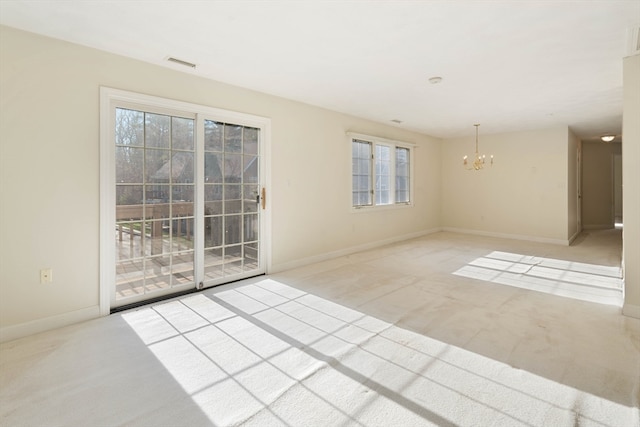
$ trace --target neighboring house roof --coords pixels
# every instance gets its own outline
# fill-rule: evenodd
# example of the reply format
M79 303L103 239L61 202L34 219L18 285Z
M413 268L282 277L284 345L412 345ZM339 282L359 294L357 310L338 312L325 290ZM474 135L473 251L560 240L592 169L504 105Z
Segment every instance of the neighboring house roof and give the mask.
M175 152L172 156L171 160L164 163L161 168L156 171L152 176L154 181L160 181L169 182L169 177L171 173L171 182L183 182L188 181L186 174L191 173L194 169L193 164L193 154L185 152ZM209 161L205 162L205 182L220 182L223 175L219 164L221 159L216 156L216 161ZM244 168L245 171L252 167L257 161L258 157L254 157Z
M186 173L193 173L193 154L185 152L175 152L172 156L170 160L164 163L161 168L157 170L155 174L151 175L154 181L160 181L169 182L171 174L171 182L192 181L194 177L191 177L191 180L186 180Z

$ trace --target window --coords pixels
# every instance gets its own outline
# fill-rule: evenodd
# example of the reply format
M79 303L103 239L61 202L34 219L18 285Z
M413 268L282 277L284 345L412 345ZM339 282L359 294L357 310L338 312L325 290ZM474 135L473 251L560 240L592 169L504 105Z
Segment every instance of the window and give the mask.
M408 148L396 147L395 150L396 157L395 162L396 171L395 176L395 199L396 203L410 203L410 166L409 162L410 158L410 153Z
M350 134L352 154L352 207L357 209L378 206L410 205L412 201L411 175L412 145L363 135Z
M353 206L364 206L372 204L371 168L371 162L372 156L371 143L354 139L352 143L352 164L353 162L352 178Z

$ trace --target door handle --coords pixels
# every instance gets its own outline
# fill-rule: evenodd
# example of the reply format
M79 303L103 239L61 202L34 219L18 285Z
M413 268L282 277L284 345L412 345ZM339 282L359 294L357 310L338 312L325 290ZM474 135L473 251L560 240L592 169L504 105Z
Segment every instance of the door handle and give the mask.
M261 191L260 202L261 200L261 206L263 210L266 208L266 189L263 187Z

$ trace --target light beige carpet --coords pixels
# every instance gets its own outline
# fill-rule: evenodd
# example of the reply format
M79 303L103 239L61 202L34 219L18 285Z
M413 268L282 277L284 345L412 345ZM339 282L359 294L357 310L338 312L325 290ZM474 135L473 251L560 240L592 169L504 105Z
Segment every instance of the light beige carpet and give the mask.
M586 233L571 247L440 233L266 277L261 277L0 345L0 426L97 426L120 425L172 426L241 425L268 426L397 426L455 425L472 426L638 426L640 386L640 320L622 316L614 292L620 259L619 233L612 231ZM590 289L586 302L580 284ZM540 284L538 291L523 288ZM549 294L561 288L563 296Z

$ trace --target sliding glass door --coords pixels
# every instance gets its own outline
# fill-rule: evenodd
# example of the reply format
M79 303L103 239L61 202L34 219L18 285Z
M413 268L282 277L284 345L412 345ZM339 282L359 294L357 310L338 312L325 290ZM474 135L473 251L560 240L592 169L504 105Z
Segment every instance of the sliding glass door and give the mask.
M101 165L111 170L101 174L104 188L105 175L110 176L111 189L102 189L102 201L112 206L101 221L102 230L111 228L110 243L101 244L103 250L113 250L115 257L101 257L102 266L113 271L109 280L109 270L100 281L112 280L109 308L117 307L195 288L202 288L264 273L263 229L264 160L262 154L264 125L231 115L216 117L216 111L180 110L167 100L167 108L159 108L157 97L151 105L120 100L116 97L103 105L109 109L108 119L110 147L103 147Z

